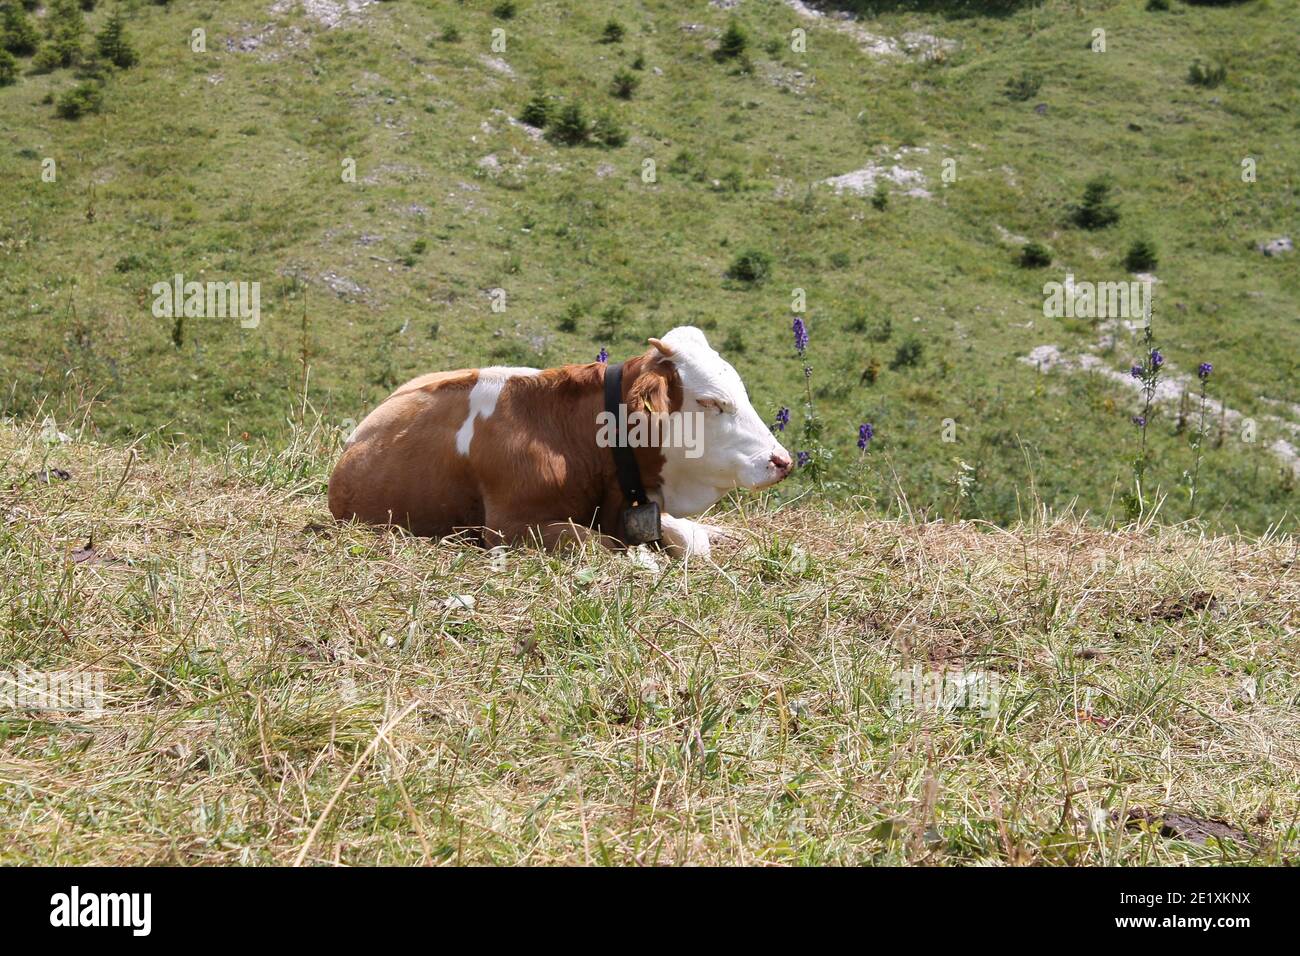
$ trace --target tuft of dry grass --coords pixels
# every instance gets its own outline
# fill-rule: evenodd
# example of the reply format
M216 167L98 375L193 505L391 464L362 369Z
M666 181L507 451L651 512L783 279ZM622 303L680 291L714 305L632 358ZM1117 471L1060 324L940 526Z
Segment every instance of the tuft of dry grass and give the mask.
M531 549L500 553L331 522L322 492L334 445L309 431L280 451L234 445L221 457L197 459L184 450L105 446L12 423L0 427L0 671L91 671L104 675L103 713L0 711L0 864L1135 864L1296 862L1300 790L1297 539L1206 536L1187 526L1101 530L1076 517L1039 513L1017 529L888 519L845 508L781 508L742 498L716 517L741 539L714 564L646 563L595 549L551 556ZM896 700L896 674L985 674L1000 693L996 714ZM1162 812L1227 823L1241 838L1197 841L1158 823Z

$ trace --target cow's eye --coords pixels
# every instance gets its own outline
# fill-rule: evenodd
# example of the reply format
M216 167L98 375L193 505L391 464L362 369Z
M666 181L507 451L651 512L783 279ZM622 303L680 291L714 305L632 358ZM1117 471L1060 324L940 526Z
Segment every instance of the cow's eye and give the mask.
M718 399L704 398L706 399L699 399L699 403L703 408L710 409L720 414L730 414L734 412L734 408Z

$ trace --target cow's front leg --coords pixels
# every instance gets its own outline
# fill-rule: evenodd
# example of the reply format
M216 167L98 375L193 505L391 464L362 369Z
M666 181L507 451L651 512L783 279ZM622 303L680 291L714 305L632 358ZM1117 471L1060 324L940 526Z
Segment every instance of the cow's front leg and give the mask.
M566 547L579 546L594 541L607 550L617 550L620 544L616 539L569 520L545 523L530 528L529 533L532 540L537 541L548 551L556 551Z
M485 546L492 547L503 545L538 545L548 551L555 551L574 546L580 547L593 539L603 547L612 550L619 548L616 540L570 520L566 521L534 522L514 521L489 514L483 533Z
M703 525L687 519L676 518L666 514L661 514L661 525L664 548L672 557L709 557L711 553L710 537L709 530Z

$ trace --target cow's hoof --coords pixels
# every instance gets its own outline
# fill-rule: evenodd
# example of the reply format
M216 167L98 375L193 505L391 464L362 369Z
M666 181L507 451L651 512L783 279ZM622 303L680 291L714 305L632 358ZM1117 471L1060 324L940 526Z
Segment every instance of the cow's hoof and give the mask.
M663 516L661 520L664 547L670 556L680 558L699 557L708 558L711 552L709 531L704 526L688 520Z
M698 524L697 526L706 532L712 545L716 546L720 545L737 546L744 540L744 536L739 532L729 528L711 525Z

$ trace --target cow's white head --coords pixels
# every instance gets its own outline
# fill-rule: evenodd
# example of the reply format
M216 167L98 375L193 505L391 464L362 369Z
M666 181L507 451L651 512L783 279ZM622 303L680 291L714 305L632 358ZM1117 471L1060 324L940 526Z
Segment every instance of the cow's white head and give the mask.
M661 447L665 459L662 473L665 510L676 516L688 515L704 510L734 488L766 488L786 478L792 469L791 455L775 438L768 426L753 408L741 379L733 367L710 346L703 332L693 327L677 327L659 339L649 339L658 359L671 363L681 383L681 413L693 419L694 447Z

